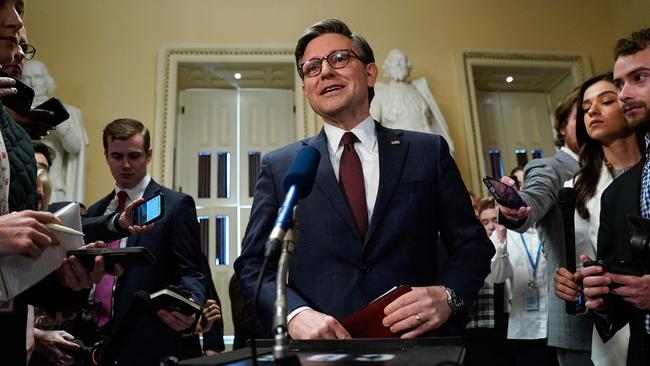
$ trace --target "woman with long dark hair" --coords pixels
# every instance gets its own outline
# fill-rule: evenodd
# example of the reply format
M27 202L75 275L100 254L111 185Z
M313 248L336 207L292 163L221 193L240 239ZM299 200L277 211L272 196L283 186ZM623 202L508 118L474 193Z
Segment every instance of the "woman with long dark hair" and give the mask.
M642 144L638 135L628 127L618 103L617 89L613 83L611 72L589 79L581 87L578 99L577 109L576 138L581 147L580 156L580 168L574 180L566 185L573 184L576 194L576 212L575 217L576 239L576 254L595 258L600 214L600 197L610 183L640 161L642 156ZM596 332L592 338L592 359L595 365L625 364L627 356L627 344L629 340L629 329L618 332L616 337L603 344ZM578 294L578 276L561 267L557 269L554 280L556 296L564 300L575 301Z

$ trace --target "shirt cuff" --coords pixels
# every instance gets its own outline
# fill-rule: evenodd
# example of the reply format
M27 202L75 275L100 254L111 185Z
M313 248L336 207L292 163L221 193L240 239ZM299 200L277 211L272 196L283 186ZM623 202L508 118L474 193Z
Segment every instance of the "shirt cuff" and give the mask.
M297 315L301 312L305 310L311 309L310 307L306 306L303 306L299 307L290 312L287 317L287 326L291 320Z

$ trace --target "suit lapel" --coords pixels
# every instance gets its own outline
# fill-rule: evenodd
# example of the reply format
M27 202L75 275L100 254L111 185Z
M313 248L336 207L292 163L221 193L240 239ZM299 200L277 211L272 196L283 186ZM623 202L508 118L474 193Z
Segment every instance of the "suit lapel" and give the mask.
M380 176L377 197L370 223L366 243L373 234L383 217L386 208L400 179L404 166L404 162L409 146L409 141L404 139L400 130L396 130L388 129L375 122L376 126L379 152Z
M90 217L103 216L105 213L108 206L110 202L115 196L115 192L113 189L113 191L99 201L98 201L96 205L93 205L95 209L89 209L88 216Z
M354 219L334 173L329 156L329 152L327 144L327 138L323 128L320 133L308 144L317 149L320 153L321 158L319 164L316 174L315 185L321 191L324 196L328 198L337 212L342 216L350 229L358 236L358 231L356 227Z

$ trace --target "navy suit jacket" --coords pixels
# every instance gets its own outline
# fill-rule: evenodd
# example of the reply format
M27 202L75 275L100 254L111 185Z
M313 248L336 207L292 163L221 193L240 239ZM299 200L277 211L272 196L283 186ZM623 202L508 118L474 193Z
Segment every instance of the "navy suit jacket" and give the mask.
M284 196L282 181L285 173L298 151L308 144L319 150L321 157L312 192L299 202L297 214L299 237L289 271L288 312L305 305L341 320L396 285L427 286L438 284L454 289L464 300L465 304L470 304L490 270L490 260L495 250L487 237L484 228L475 217L467 191L443 138L437 135L389 129L376 123L380 170L378 194L366 238L362 240L356 228L353 217L335 175L329 158L326 135L323 130L316 136L292 144L264 155L256 189L250 219L243 243L242 253L234 265L241 280L243 294L251 300L255 282L261 266L265 244ZM260 316L269 326L272 320L275 283L275 272L272 268L264 277L260 301ZM439 272L437 268L438 232L449 253L446 268Z
M201 269L203 258L199 243L199 228L194 201L190 196L162 187L152 179L146 188L143 198L147 199L160 191L163 195L164 207L164 216L155 223L154 228L146 234L128 236L127 247L142 246L148 248L157 260L153 266L127 268L122 276L118 277L113 297L113 326L117 325L127 309L132 296L140 290L152 293L165 288L170 285L175 285L188 291L195 302L201 305L205 302L207 280ZM142 317L137 324L133 324L133 330L124 343L119 360L119 365L158 365L160 359L167 356L179 354L181 335L163 322L153 312ZM114 191L110 194L88 208L87 217L102 216L114 195Z
M642 258L634 258L630 244L630 240L632 233L630 225L627 219L628 215L640 215L640 204L641 182L643 167L645 160L642 161L613 181L603 193L601 200L601 213L598 237L597 258L609 263L615 263L619 261L631 261L630 266L637 271L643 269ZM606 317L595 315L593 317L594 323L602 339L607 341L621 328L626 324L630 323L630 341L628 351L628 365L647 365L650 361L649 336L645 335L644 322L646 313L626 302L617 296L612 296L608 298L608 305L605 311Z

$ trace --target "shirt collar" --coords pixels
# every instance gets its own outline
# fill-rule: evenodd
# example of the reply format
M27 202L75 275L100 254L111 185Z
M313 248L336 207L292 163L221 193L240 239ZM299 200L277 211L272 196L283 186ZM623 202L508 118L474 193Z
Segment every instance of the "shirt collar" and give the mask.
M134 200L142 197L144 193L146 188L151 181L151 177L147 174L135 187L128 189L121 189L116 186L115 189L115 194L116 194L123 190L127 192L129 200Z
M574 152L570 149L564 146L562 146L561 148L560 146L560 150L566 153L574 159L574 160L579 161L579 156Z
M351 130L358 139L360 143L370 150L375 148L377 141L377 137L373 117L369 115L369 116ZM337 151L338 148L341 142L341 138L346 131L342 129L326 123L324 126L324 131L327 137L329 148L330 146L331 151Z
M644 137L645 141L646 155L646 159L649 160L650 160L650 134L646 134Z

